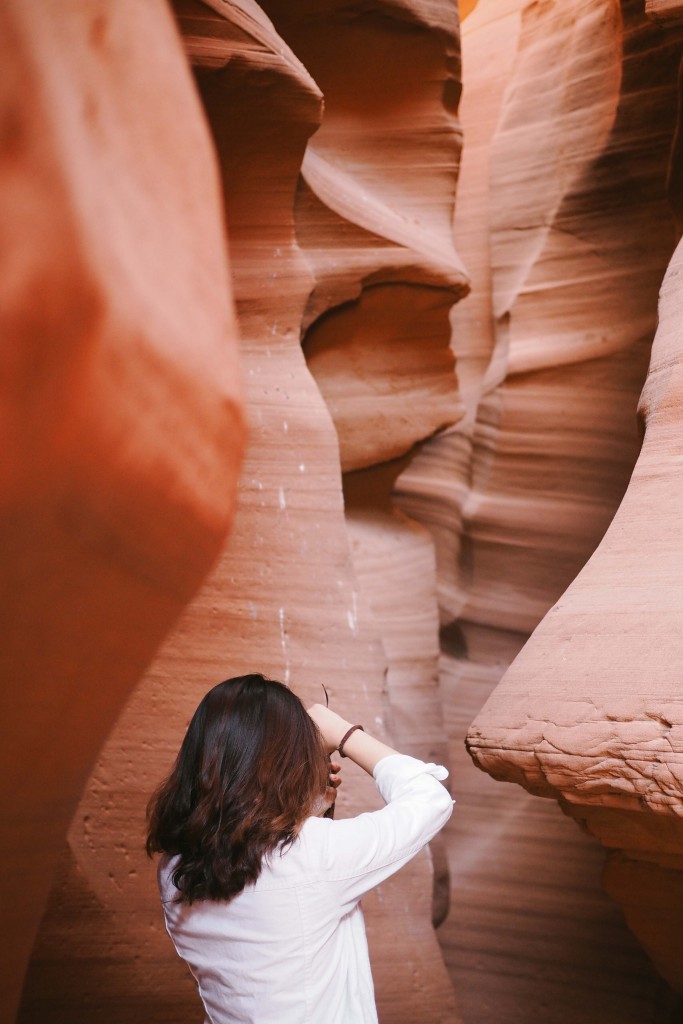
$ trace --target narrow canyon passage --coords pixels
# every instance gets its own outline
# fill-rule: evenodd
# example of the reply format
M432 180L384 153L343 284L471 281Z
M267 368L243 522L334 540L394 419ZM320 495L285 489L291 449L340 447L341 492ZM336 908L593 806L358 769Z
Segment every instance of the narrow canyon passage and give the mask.
M678 106L676 76L681 34L646 22L641 4L605 5L580 42L582 12L595 19L600 5L541 6L482 1L461 6L464 95L460 110L465 138L455 225L456 245L472 277L473 292L454 309L454 350L468 359L477 348L472 339L490 332L494 358L472 391L484 452L473 457L476 503L454 489L448 499L463 518L466 550L460 549L458 574L443 568L440 593L443 619L440 688L459 805L445 833L451 877L451 914L438 930L465 1024L510 1024L535 1019L550 1023L614 1024L679 1021L682 1001L661 979L601 885L606 851L550 802L495 781L475 770L463 744L469 727L535 626L599 541L624 490L639 450L634 411L645 377L656 320L657 290L675 243L672 209L663 201ZM584 341L601 318L560 297L582 278L581 255L558 238L545 258L536 240L526 272L532 278L512 293L503 278L520 270L506 249L516 245L518 260L539 222L573 236L587 258L602 264L602 275L634 273L641 311L630 321L610 305L616 356L604 362L576 346L563 372L562 331L582 331ZM398 484L400 504L433 528L442 567L458 550L424 499L423 481L449 459L448 440L434 439ZM557 118L568 117L574 158L584 166L562 197L568 211L573 190L583 195L572 227L557 205L539 217L537 208L550 198L536 189L543 160L570 180L567 167L557 164ZM621 153L626 173L618 201L607 200L607 180L598 168L611 146ZM648 285L638 224L654 215L663 245L648 249L652 275ZM649 149L651 191L629 193L632 167L644 166L642 149ZM634 137L625 116L629 103L652 110L639 124L651 132ZM599 67L589 112L571 87L576 72L578 91ZM616 67L622 45L625 52L622 80L607 84L610 61ZM574 295L589 304L599 297L588 279ZM616 276L597 301L615 300L621 289ZM589 444L604 446L591 479ZM654 49L663 55L655 75L646 68ZM498 405L488 419L495 441L483 431L492 397ZM449 466L462 463L453 437ZM608 175L619 178L619 158L610 159ZM520 515L508 519L513 498L519 501ZM613 142L604 134L603 118L612 123ZM561 65L564 81L553 86L553 74ZM577 504L569 517L562 512L562 503ZM546 402L555 387L560 406ZM609 230L624 253L610 247ZM592 56L578 68L587 45ZM534 423L534 402L544 419ZM457 613L450 624L443 605ZM598 58L601 30L605 49Z
M680 113L683 0L462 0L422 0L150 0L144 5L80 0L43 20L22 0L7 0L7 61L41 101L17 113L31 140L19 178L35 182L54 234L47 258L41 216L9 188L13 248L56 298L37 309L32 286L5 297L17 350L47 383L27 412L28 369L10 382L8 404L19 425L6 442L19 485L0 492L0 535L8 557L6 678L16 680L22 730L11 745L4 792L17 826L3 861L17 939L8 970L7 1019L13 1018L25 969L19 1024L185 1024L202 1018L194 983L163 930L153 864L144 856L145 805L170 764L197 700L220 679L257 670L284 682L308 705L329 694L331 706L410 755L450 766L456 813L430 847L363 899L381 1024L680 1024L683 951L683 724L679 667L683 659L682 382L679 222L683 203ZM369 777L347 764L337 812L347 818L381 803ZM11 117L0 169L16 173Z

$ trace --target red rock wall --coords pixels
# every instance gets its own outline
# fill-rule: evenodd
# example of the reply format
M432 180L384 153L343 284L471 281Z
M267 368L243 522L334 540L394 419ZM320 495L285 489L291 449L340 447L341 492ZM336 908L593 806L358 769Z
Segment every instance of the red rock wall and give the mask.
M598 544L623 494L639 447L635 411L656 324L657 291L674 243L673 216L666 200L670 148L677 116L676 75L682 40L647 22L641 4L487 4L482 0L464 26L465 81L469 57L482 79L476 156L489 171L489 190L473 182L473 199L487 209L488 228L477 237L474 223L459 243L480 296L479 311L460 306L455 317L456 359L460 324L469 333L490 302L492 358L474 395L471 465L463 429L429 444L399 483L408 509L434 525L441 557L444 654L441 685L475 709ZM670 801L672 819L647 815L647 785L638 784L638 758L652 759L654 775L676 776L677 740L658 719L670 720L671 687L644 668L659 644L651 631L637 641L621 610L620 588L644 598L633 567L650 561L650 539L620 544L607 571L606 554L630 496L596 555L530 640L469 731L470 750L478 764L499 779L519 781L533 791L553 796L607 846L631 850L636 829L650 863L626 864L622 856L610 862L605 882L626 909L627 920L668 981L680 987L680 950L672 924L680 915L671 860L680 795ZM447 466L471 471L471 485L453 472L442 491L432 481ZM628 804L628 789L635 789L643 806L621 819L613 808ZM643 1018L634 1003L612 1019L604 1009L599 1021ZM467 208L467 184L464 176L458 201ZM657 886L653 860L667 867ZM524 832L505 825L507 841ZM447 524L463 525L458 541ZM668 533L669 552L676 550L674 533ZM600 967L601 986L610 967ZM667 589L666 606L676 608Z
M454 196L461 146L461 128L455 114L461 88L457 15L449 4L376 4L358 17L351 3L329 3L324 18L310 16L310 6L268 2L266 7L324 91L325 113L320 130L311 139L303 162L296 203L296 234L316 279L303 319L303 345L307 363L332 415L339 442L347 525L357 579L383 643L392 733L400 748L431 758L447 757L437 684L438 632L434 551L430 535L393 506L390 490L402 458L420 441L461 418L463 412L450 344L449 310L470 288L452 238ZM444 852L438 839L431 847L438 864L434 920L447 913L448 889Z
M1 1019L13 1020L26 965L70 820L99 750L138 678L210 567L229 525L243 441L243 425L232 310L215 160L169 12L156 0L139 9L132 3L75 2L65 6L10 2L0 10L0 49L2 54L0 176L0 312L3 364L0 404L3 452L0 485L2 724L0 888L5 943L0 969Z
M247 388L250 435L233 538L189 606L228 529L241 434L221 217L212 153L169 18L159 5L75 6L59 20L6 4L8 109L24 93L19 134L7 118L2 219L26 260L23 280L3 277L17 371L7 392L8 464L4 501L9 669L17 683L6 814L20 842L4 852L16 959L5 964L14 1001L58 847L98 748L100 753L71 825L30 965L20 1020L183 1022L198 1015L195 988L162 929L151 867L142 854L146 797L172 761L187 720L208 685L255 668L286 680L306 700L319 700L323 680L336 707L420 756L444 759L448 727L459 807L447 848L438 845L366 902L381 1019L387 1024L461 1019L430 921L447 913L449 858L458 905L442 934L465 1020L475 1023L640 1024L658 1000L654 978L595 887L596 852L549 804L467 771L461 737L500 677L598 544L626 488L640 444L635 415L655 327L656 294L675 240L665 181L679 210L675 130L680 37L645 21L642 2L489 0L465 4L466 148L456 237L474 284L472 296L451 232L460 150L458 25L451 1L265 0L175 0L175 12L218 155ZM677 260L665 284L660 332L643 401L647 442L623 508L596 555L525 648L469 732L473 755L493 775L554 797L611 850L606 883L664 976L679 984L680 851L676 671L676 526ZM367 779L350 769L340 799L343 814L375 799ZM53 338L67 361L33 357L36 336ZM41 306L28 301L33 280L48 282ZM676 4L652 1L652 14L671 20ZM123 701L152 658L153 662L112 728ZM51 700L33 696L50 671ZM26 792L27 820L10 817Z
M284 679L307 701L321 699L323 681L335 706L381 733L410 730L397 716L383 686L387 660L423 689L429 716L421 733L411 732L415 751L444 754L443 730L435 686L437 624L432 545L425 531L387 514L375 534L376 573L358 553L359 544L345 517L340 457L352 435L360 439L361 458L375 464L457 416L447 310L467 285L449 236L459 137L452 111L443 114L443 91L457 69L456 24L451 10L423 23L415 13L370 15L366 39L362 19L351 19L349 46L359 51L357 73L377 51L376 83L416 38L424 55L393 111L397 137L391 147L409 168L420 152L400 114L409 100L421 109L422 135L442 147L439 195L413 187L402 197L400 175L394 175L392 204L384 212L380 200L393 176L374 149L377 120L359 124L363 96L348 93L355 73L322 81L327 101L319 149L305 147L323 117L321 90L307 69L310 61L320 78L331 61L329 32L298 38L296 25L268 7L285 39L256 5L178 1L176 11L217 147L222 172L235 291L247 383L250 435L234 532L216 567L153 663L105 744L71 827L69 840L32 961L20 1019L62 1021L102 1019L179 1024L198 1015L197 996L162 927L151 867L142 854L145 803L152 788L168 769L191 711L208 686L227 675L258 669ZM385 1021L458 1021L454 998L432 927L432 866L426 854L364 902L380 1009ZM349 374L344 386L384 390L386 401L379 444L362 442L362 420L347 426L329 398L340 436L303 357L302 323L325 340L320 315L335 306L329 322L347 317L346 299L360 297L341 333L348 339L347 363L377 340L377 362L364 381ZM397 582L409 589L412 565L428 573L418 597L426 654L413 639L400 650L407 617L401 601L393 605L377 585L380 574L392 571L397 544L401 549ZM366 776L350 768L340 799L343 813L351 813L377 800ZM400 368L393 345L413 358L421 378L405 376L403 409L388 378ZM437 417L427 411L406 426L405 401L417 408L442 395ZM372 226L354 212L352 203L374 191ZM326 206L329 183L350 204L339 211ZM337 143L334 136L356 102L353 131ZM420 308L399 336L412 287ZM427 95L412 96L429 66L434 76ZM431 343L423 357L418 345L423 317ZM427 196L427 208L422 228L412 223ZM375 117L385 117L390 89ZM315 241L321 218L325 236Z

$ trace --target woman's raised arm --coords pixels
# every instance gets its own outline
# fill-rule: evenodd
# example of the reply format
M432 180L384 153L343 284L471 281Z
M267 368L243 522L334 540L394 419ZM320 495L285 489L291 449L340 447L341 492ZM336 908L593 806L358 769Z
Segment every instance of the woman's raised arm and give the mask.
M376 764L385 757L400 752L373 737L360 729L355 729L343 745L343 756L347 756L372 776ZM339 748L340 743L354 724L344 719L330 709L320 704L315 704L308 709L308 713L320 730L327 752L331 753Z

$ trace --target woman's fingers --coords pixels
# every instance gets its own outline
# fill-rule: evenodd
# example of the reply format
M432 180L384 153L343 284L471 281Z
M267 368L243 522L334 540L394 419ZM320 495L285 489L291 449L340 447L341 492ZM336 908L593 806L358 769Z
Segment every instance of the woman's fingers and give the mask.
M341 770L341 766L335 763L331 763L329 769L328 787L332 787L335 791L340 786L342 781L341 776L338 774Z
M328 772L328 780L325 797L328 803L333 803L336 797L336 792L341 783L341 776L338 774L341 770L340 765L330 761Z

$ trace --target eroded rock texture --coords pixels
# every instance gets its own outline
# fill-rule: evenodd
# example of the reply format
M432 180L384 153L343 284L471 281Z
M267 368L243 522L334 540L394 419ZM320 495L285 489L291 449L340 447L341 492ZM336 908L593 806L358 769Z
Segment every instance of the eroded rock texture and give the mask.
M465 3L468 147L459 197L458 244L475 283L472 297L452 309L469 285L450 233L460 149L458 21L451 0L265 0L175 0L175 11L220 162L252 431L233 539L155 658L108 738L75 815L34 952L20 1020L184 1023L199 1012L193 984L162 928L151 868L142 855L145 800L171 763L188 717L207 687L230 674L259 669L285 680L306 700L320 700L323 681L335 706L422 757L445 758L439 677L451 738L459 737L536 626L592 554L623 495L640 444L635 415L655 327L657 291L675 241L666 185L680 220L680 135L674 147L680 38L646 17L641 0L482 0ZM229 523L239 427L233 361L222 345L232 330L212 161L169 20L154 2L141 13L123 2L106 11L97 3L47 17L6 4L8 97L28 96L27 77L39 84L22 118L47 145L27 147L7 116L5 215L16 237L51 241L19 287L8 273L2 283L30 337L48 335L68 354L65 372L18 363L16 397L33 374L40 384L19 433L9 403L8 608L21 610L17 647L39 634L20 676L28 702L47 669L66 702L46 701L39 710L29 810L48 842L29 864L34 920L48 885L48 862L90 764L122 701L210 564ZM469 734L473 756L491 773L554 797L612 850L606 882L664 976L679 984L680 703L676 693L676 542L677 265L667 279L651 377L643 399L647 441L627 499L603 545L517 660ZM470 1024L515 1024L533 1015L548 1024L580 1018L588 1024L642 1024L653 982L581 872L596 857L526 792L469 781L460 742L453 749L460 810L449 853L461 887L457 914L475 923L464 959L476 990L467 1004ZM459 1020L431 923L447 905L445 852L436 846L437 901L426 854L365 902L381 1017L388 1024ZM340 798L343 814L371 803L373 786L351 769ZM576 963L556 944L561 967L552 962L547 935L565 926L573 900ZM49 723L69 718L77 678L98 708L99 719L79 711L57 737ZM559 867L566 889L546 900L543 861ZM581 1007L566 995L584 984L589 959L601 973ZM48 297L27 320L25 295L37 279ZM518 903L505 918L503 883L517 870ZM58 561L21 555L38 532ZM652 18L671 21L677 3L652 0ZM33 926L25 909L21 921L25 956ZM42 194L61 201L43 218ZM162 96L140 104L152 82ZM57 760L71 780L57 786Z
M472 487L451 490L448 500L463 523L457 573L447 574L444 589L446 654L443 673L455 690L490 687L599 542L625 487L639 444L634 413L654 331L657 291L674 242L673 219L666 202L669 153L675 127L680 39L646 20L641 4L488 4L481 0L468 25L484 52L504 25L517 41L505 88L492 82L481 101L501 111L490 145L490 283L493 318L492 359L484 377L473 432ZM680 715L680 686L674 682L677 538L672 524L654 517L654 490L676 486L652 460L653 449L676 451L672 426L665 443L657 439L656 382L645 389L646 443L627 497L597 554L536 631L469 731L470 751L478 764L498 778L519 781L533 792L553 796L608 847L623 851L609 862L606 885L625 907L627 919L667 981L680 988L681 949L672 924L681 911L674 868L680 865L680 743L675 727ZM673 263L667 280L650 381L661 380L660 365L672 361L675 316L665 298L677 274ZM443 444L462 452L462 441L457 437L430 445L421 460L443 458ZM421 501L410 469L406 478L409 508ZM648 584L661 596L646 598Z
M0 10L0 49L2 56L0 169L2 384L2 467L0 481L2 735L0 884L5 941L0 972L1 1019L14 1019L25 968L65 834L98 750L140 674L213 562L231 517L243 432L231 302L214 156L169 12L161 2L109 4L97 1L48 6L9 1Z
M323 681L336 708L384 733L394 713L383 689L387 657L423 687L430 716L415 743L416 753L443 753L443 733L435 686L437 624L432 543L425 531L388 512L373 541L379 569L409 588L411 564L428 572L419 595L427 653L406 637L404 605L376 594L354 567L357 541L345 520L337 430L301 350L301 327L310 323L324 353L327 340L322 317L345 338L347 367L357 358L364 340L377 342L377 361L364 375L345 370L349 390L383 393L381 439L375 420L363 431L328 399L351 463L371 464L403 450L461 414L456 402L448 415L444 396L455 398L447 309L467 286L449 236L459 139L451 110L444 113L443 92L457 70L456 26L450 4L433 4L434 15L423 19L408 5L378 5L369 12L301 7L299 21L286 7L266 6L278 29L255 3L177 1L176 13L218 149L227 211L234 286L243 344L251 432L231 543L125 709L105 746L77 811L25 990L22 1020L184 1023L199 1013L194 986L163 931L151 869L142 852L145 800L172 761L188 717L208 686L229 675L258 669L287 681L306 701L321 700ZM431 924L432 868L426 854L365 902L380 1011L385 1021L458 1021L454 998ZM345 814L377 799L365 775L350 769L339 801ZM410 87L395 98L380 88L384 71L398 88L397 67L417 40L420 74L407 70ZM441 163L419 180L415 166L424 140L431 138ZM362 91L378 86L375 121L351 90L352 79L363 72ZM438 413L424 411L406 428L405 405L418 409L439 397ZM404 326L408 290L414 288L420 314ZM396 348L412 357L419 373L402 376ZM320 370L320 389L328 398L337 369ZM352 61L347 74L334 57L343 42ZM376 125L392 113L392 130L382 144ZM366 535L378 518L374 511L360 523ZM326 21L337 18L340 36L323 29ZM319 146L305 147L322 120ZM421 355L422 321L430 343ZM412 95L430 68L430 83ZM396 386L403 388L403 409L394 397ZM354 207L373 208L368 220ZM368 322L379 318L374 336Z
M436 685L438 648L433 545L430 535L392 506L391 488L403 457L416 443L461 419L464 411L454 371L449 311L470 287L452 240L452 220L462 133L455 114L460 91L460 68L456 13L450 4L376 3L371 11L346 2L293 5L268 1L267 8L314 76L325 96L325 118L306 151L296 201L296 233L316 279L304 316L304 354L333 418L339 441L347 523L356 573L384 645L393 736L402 748L437 759L445 754L440 701ZM447 910L447 879L440 868L434 915L439 920ZM434 857L445 863L438 839L432 846Z
M657 513L657 494L676 504L678 483L669 463L677 459L680 399L680 248L669 267L660 302L660 324L641 407L646 424L644 445L623 503L594 557L541 624L478 719L469 737L475 756L486 769L518 780L534 792L557 796L570 813L612 850L605 877L607 887L625 908L627 919L663 975L681 991L683 954L679 927L683 894L680 871L683 867L683 705L678 668L681 612L680 575L680 516Z

